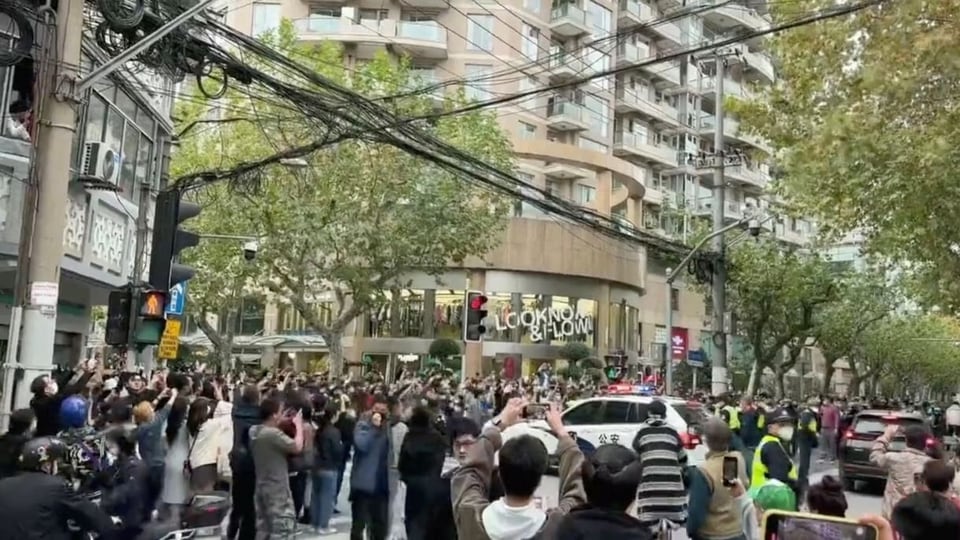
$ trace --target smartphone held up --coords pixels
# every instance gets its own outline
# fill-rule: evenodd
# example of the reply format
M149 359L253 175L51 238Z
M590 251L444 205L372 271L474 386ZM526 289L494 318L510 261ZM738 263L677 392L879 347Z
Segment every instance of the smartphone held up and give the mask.
M852 520L822 515L779 511L770 511L764 514L763 525L763 540L817 540L826 538L836 540L878 540L879 532L875 527Z

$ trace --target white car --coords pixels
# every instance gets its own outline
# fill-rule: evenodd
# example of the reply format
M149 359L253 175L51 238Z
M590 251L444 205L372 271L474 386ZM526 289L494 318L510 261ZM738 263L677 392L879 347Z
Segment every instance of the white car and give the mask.
M655 396L623 395L604 395L575 402L562 413L564 425L585 455L591 453L600 445L612 443L630 447L636 434L647 417L649 404L658 399L667 405L666 422L677 431L687 451L689 465L696 465L704 462L706 450L699 436L699 428L708 416L699 403L693 403L679 398ZM532 435L543 442L551 458L551 467L558 466L556 452L558 441L544 421L535 420L513 425L503 432L504 441L523 434Z

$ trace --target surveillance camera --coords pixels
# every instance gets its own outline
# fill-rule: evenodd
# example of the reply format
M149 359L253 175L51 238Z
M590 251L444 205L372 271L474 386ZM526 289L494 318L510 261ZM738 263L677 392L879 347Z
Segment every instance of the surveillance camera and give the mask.
M258 242L254 241L249 241L244 243L243 248L243 256L246 261L250 261L254 260L258 251L259 247Z
M750 235L756 238L760 235L761 229L761 225L759 219L750 219L748 223L747 229Z

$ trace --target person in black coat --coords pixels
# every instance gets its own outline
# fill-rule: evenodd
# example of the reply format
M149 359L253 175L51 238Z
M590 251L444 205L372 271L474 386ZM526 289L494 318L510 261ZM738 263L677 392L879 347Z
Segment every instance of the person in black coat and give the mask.
M228 540L253 540L256 535L256 524L254 503L255 483L255 474L253 461L249 446L250 439L249 434L250 428L261 423L259 406L260 400L260 389L254 384L248 384L243 389L232 410L234 443L229 457L231 469L231 493L233 509L230 513L227 536Z
M433 415L430 410L424 407L415 407L408 422L409 430L403 440L398 461L398 472L407 489L405 504L405 524L408 540L425 540L432 537L427 536L436 507L442 504L450 505L450 499L441 500L443 493L441 476L446 455L447 444L444 437L432 424Z
M0 479L12 476L18 472L21 452L25 442L31 438L35 420L35 415L31 409L18 409L11 414L10 425L8 431L0 437Z
M343 449L342 457L342 461L338 470L338 474L335 499L336 501L342 488L343 480L346 466L350 459L353 446L353 436L357 422L355 417L348 412L342 412L334 425L340 431ZM335 507L334 513L340 513Z
M151 498L149 490L149 467L137 456L137 434L135 430L124 426L114 426L104 433L104 440L108 455L115 461L101 473L100 483L102 489L100 506L110 515L121 519L120 529L112 538L119 540L134 540L139 537L144 525L150 521L152 512L150 502Z
M55 436L61 430L59 416L61 404L66 397L79 393L83 390L89 380L96 365L91 360L83 363L76 371L63 371L50 375L39 375L30 383L30 390L33 395L29 404L36 417L36 426L35 437Z

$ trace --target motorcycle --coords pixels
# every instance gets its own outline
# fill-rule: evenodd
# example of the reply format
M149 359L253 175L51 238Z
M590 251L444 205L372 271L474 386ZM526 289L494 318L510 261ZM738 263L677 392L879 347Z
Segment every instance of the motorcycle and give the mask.
M195 495L182 513L180 520L176 522L164 521L151 522L146 525L136 540L197 540L220 539L225 535L223 524L227 517L231 508L229 492L204 492Z

